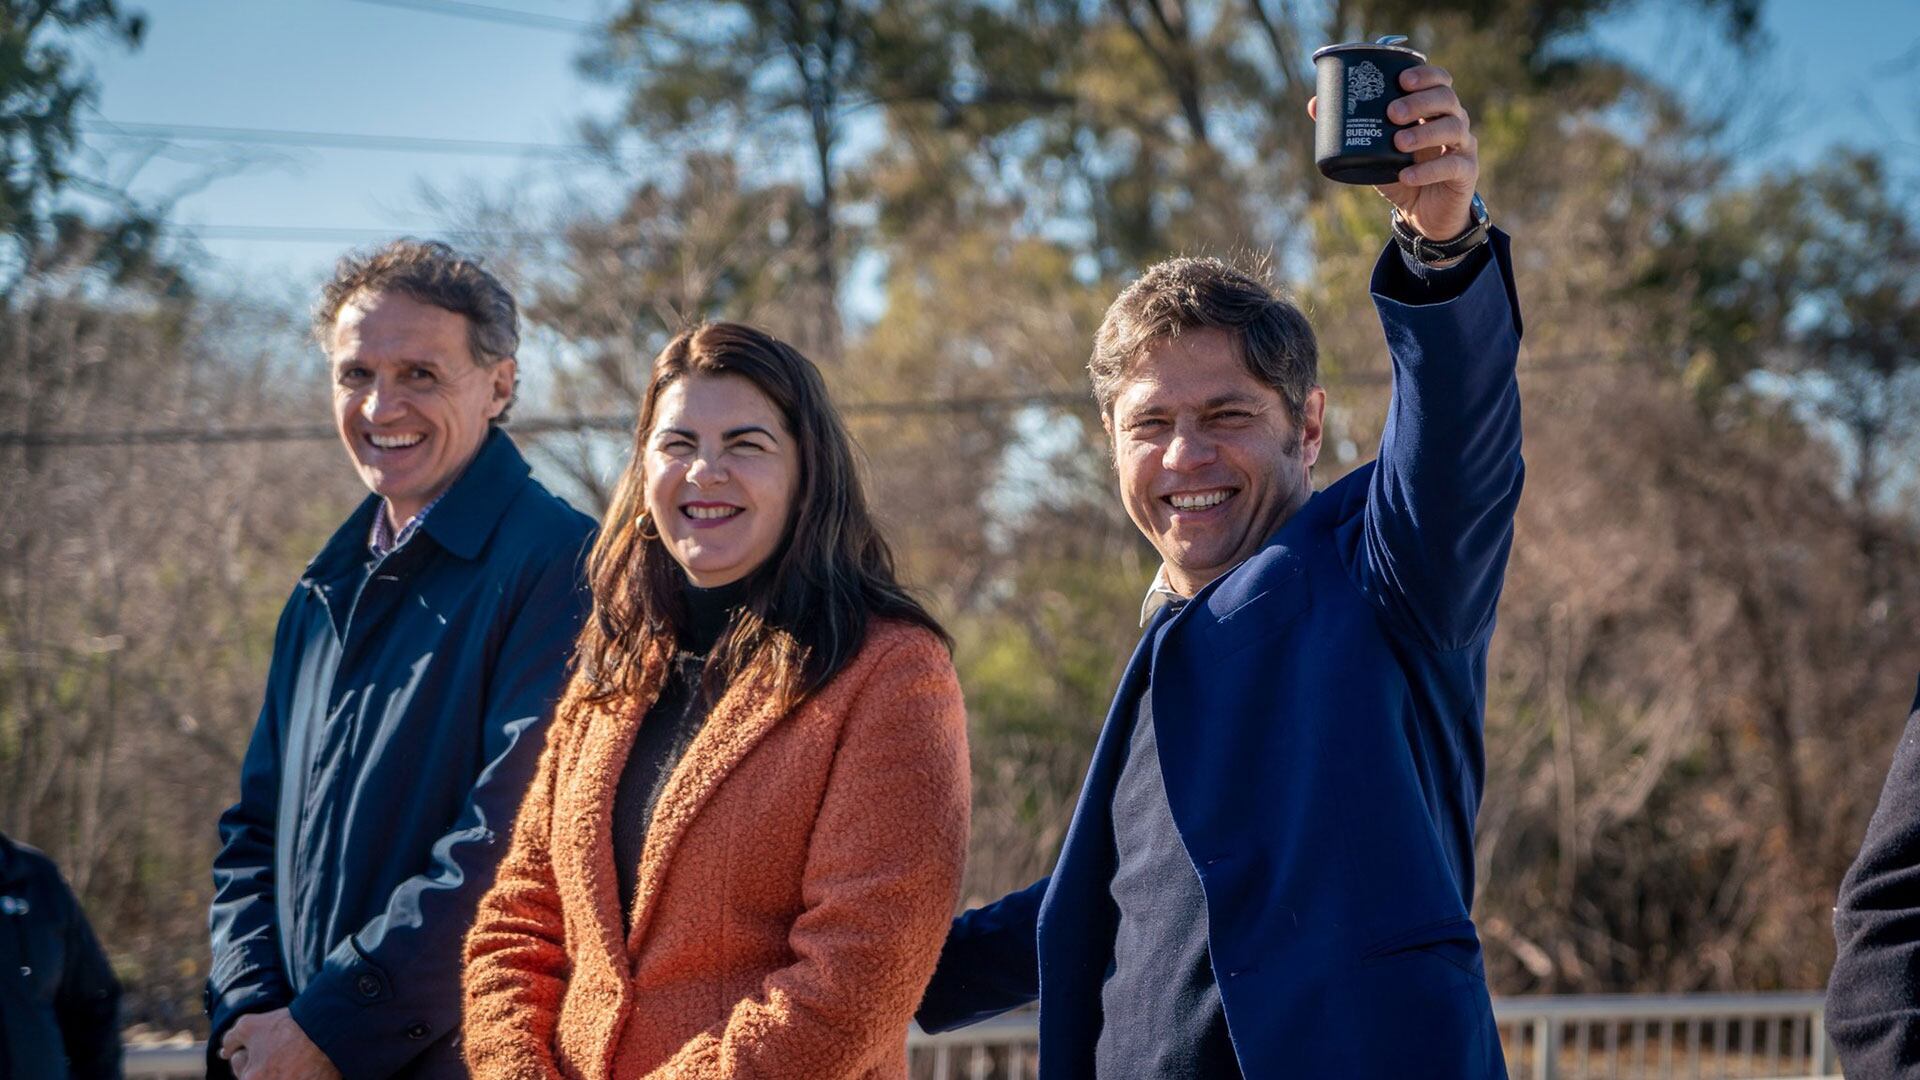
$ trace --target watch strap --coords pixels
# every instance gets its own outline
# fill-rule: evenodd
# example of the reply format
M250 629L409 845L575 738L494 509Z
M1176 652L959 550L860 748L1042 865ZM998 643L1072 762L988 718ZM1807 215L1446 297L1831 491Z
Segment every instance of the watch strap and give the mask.
M1422 235L1409 224L1397 207L1391 213L1392 231L1397 244L1413 260L1424 265L1447 261L1464 255L1487 241L1491 222L1484 203L1476 193L1470 208L1470 225L1462 234L1445 241L1434 241Z

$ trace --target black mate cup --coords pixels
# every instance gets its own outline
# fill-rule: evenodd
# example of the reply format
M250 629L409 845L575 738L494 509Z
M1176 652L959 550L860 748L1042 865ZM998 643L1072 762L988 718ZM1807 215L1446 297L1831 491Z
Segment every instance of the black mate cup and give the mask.
M1413 156L1394 148L1393 136L1405 126L1388 122L1385 111L1392 101L1404 95L1398 79L1404 71L1426 63L1426 55L1405 46L1405 36L1387 36L1370 43L1348 43L1325 46L1315 51L1317 107L1315 133L1315 163L1323 175L1337 182L1360 185L1396 183L1399 171L1414 162Z

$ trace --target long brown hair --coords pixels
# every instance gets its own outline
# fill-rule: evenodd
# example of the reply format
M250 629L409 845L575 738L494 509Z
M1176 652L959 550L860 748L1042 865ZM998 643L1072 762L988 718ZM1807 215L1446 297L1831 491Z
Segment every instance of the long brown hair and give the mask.
M792 347L751 326L721 322L700 325L677 335L656 358L644 393L630 461L619 479L604 526L590 554L589 573L594 607L576 645L575 665L586 681L582 701L598 703L642 692L650 663L657 667L688 620L685 573L655 533L643 538L635 520L645 509L644 449L664 391L674 382L695 376L735 375L748 380L778 408L799 450L799 477L784 536L772 555L748 575L748 598L710 655L702 678L702 693L710 702L735 681L749 679L790 707L823 685L849 663L864 642L871 617L898 619L929 629L951 647L951 639L935 619L897 582L893 556L869 512L850 437L832 404L816 366Z

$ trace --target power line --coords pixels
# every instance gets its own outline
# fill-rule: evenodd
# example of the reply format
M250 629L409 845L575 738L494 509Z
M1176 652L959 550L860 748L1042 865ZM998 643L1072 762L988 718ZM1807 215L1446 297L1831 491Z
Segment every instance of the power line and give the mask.
M449 16L503 24L572 33L599 32L608 29L605 23L455 0L353 0L360 3L403 9L428 14ZM678 41L675 34L655 27L631 26L622 27L622 33L668 41Z
M365 133L305 131L288 129L113 121L104 119L84 125L87 133L101 137L135 139L167 139L342 149L389 150L479 156L539 156L569 159L595 154L596 148L587 144L550 143Z
M169 428L34 432L0 429L0 447L21 447L33 449L181 445L203 445L330 441L338 437L335 428L327 423L219 428ZM847 416L980 415L1012 409L1089 407L1093 400L1086 392L1039 392L1026 394L975 396L892 401L851 402L838 407ZM638 418L632 413L609 414L570 414L514 419L510 430L527 435L596 431L630 433ZM1619 355L1594 353L1545 358L1519 367L1520 377L1555 373L1628 359ZM1392 378L1388 370L1350 373L1324 381L1335 386L1387 385Z
M34 448L60 448L330 441L338 437L335 427L326 424L252 426L214 429L177 427L104 431L52 432L0 431L0 445ZM1091 404L1089 394L1057 392L1014 395L849 403L838 407L840 412L849 416L975 414L1027 407ZM634 413L577 414L515 419L510 426L513 432L531 435L591 431L631 432L638 419Z
M175 224L173 230L204 240L292 242L362 242L379 241L407 235L427 235L462 241L511 241L565 239L568 235L562 231L530 230L445 229L428 226L411 228L259 225L213 225L199 226Z
M396 8L524 27L569 32L578 32L600 29L599 24L591 21L457 0L354 0L364 4Z

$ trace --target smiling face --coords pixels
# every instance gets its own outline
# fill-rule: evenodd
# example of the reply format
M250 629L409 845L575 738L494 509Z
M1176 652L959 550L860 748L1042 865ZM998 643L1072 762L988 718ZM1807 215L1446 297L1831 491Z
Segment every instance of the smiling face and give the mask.
M342 306L334 323L330 351L336 425L365 486L385 499L392 523L402 525L451 485L477 453L493 420L510 403L516 362L508 358L488 367L477 363L469 347L466 317L395 293L362 293Z
M712 588L742 579L773 555L785 533L799 482L799 451L775 404L748 379L735 375L692 375L673 382L660 394L644 451L645 504L667 550L696 587Z
M1227 332L1202 328L1156 342L1130 367L1105 421L1113 446L1122 499L1129 515L1162 556L1172 588L1188 597L1253 554L1312 493L1310 470L1321 446L1324 392L1316 386L1304 400L1303 422L1296 427L1279 392L1249 373Z

